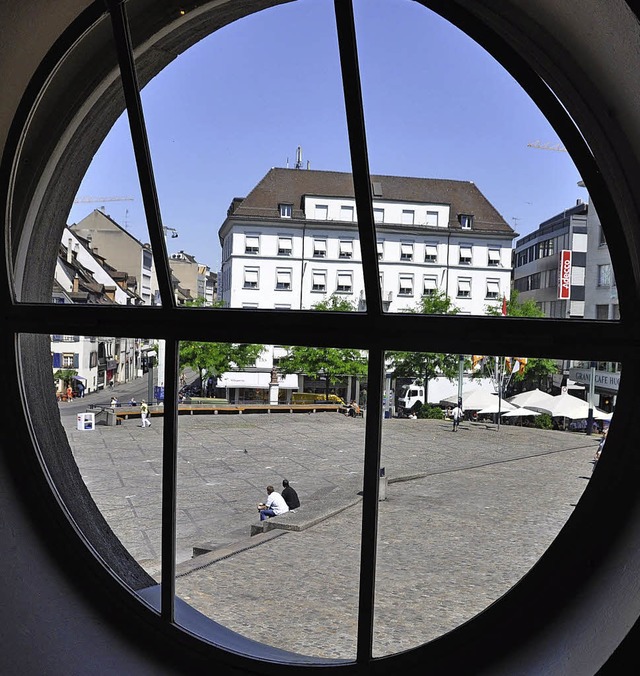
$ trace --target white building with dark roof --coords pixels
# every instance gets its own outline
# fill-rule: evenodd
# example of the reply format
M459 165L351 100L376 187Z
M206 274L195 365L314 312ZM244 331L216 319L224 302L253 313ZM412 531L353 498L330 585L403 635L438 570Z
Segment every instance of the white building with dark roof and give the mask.
M353 301L362 309L366 304L352 177L347 173L309 170L272 168L245 198L234 198L219 232L222 254L219 294L226 306L237 308L285 309L308 309L322 299L335 293ZM509 298L512 242L516 234L473 182L388 176L372 176L373 209L376 226L380 278L385 305L393 312L415 307L421 297L439 291L444 291L463 314L485 314L487 305L499 306L504 295Z

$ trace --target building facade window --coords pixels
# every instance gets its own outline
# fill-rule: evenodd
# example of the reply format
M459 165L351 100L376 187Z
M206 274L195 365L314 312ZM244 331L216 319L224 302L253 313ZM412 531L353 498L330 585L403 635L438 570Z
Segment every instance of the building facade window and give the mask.
M278 256L292 256L292 238L285 236L278 236Z
M609 306L606 304L597 304L595 307L596 312L595 313L596 315L595 320L608 320L609 316Z
M350 206L342 205L340 212L340 221L350 222L354 222L354 207Z
M427 210L426 215L426 225L430 227L438 227L439 223L439 215L437 211L431 211Z
M326 279L327 281L327 272L323 270L319 271L314 270L312 273L312 291L317 292L326 292L327 286Z
M315 205L314 215L316 220L328 220L328 205Z
M292 286L292 269L276 269L276 290L291 290Z
M260 251L260 239L259 235L245 235L245 254L252 255L258 255Z
M380 208L374 208L373 210L374 218L374 222L377 223L383 223L384 221L384 209Z
M432 296L436 294L437 290L437 277L425 276L423 279L423 296Z
M259 268L244 268L243 285L243 289L259 289Z
M407 225L413 225L415 220L415 210L403 209L402 212L402 224Z
M326 240L322 239L314 239L313 248L313 258L325 258L327 254L327 244Z
M492 267L496 267L500 266L501 256L500 249L492 248L488 248L488 266Z
M458 214L458 220L463 230L464 229L471 229L473 225L473 215L467 214Z
M494 300L500 298L500 285L499 280L487 280L486 289L486 300Z
M597 287L607 287L611 285L611 264L603 264L597 266Z
M62 353L62 368L68 368L70 369L79 367L79 355L74 353Z
M437 251L437 245L427 244L425 246L425 254L424 261L430 263L436 263L438 258Z
M472 265L472 247L467 245L460 245L459 250L459 265Z
M353 258L353 240L341 240L339 243L339 258L345 259L349 259Z
M401 242L400 260L405 261L412 261L413 259L414 246L413 243L405 242Z
M349 271L339 271L337 274L337 280L336 291L339 293L352 293L353 289L353 273Z
M382 260L383 259L384 251L384 244L382 241L378 241L377 244L377 254L378 260Z
M413 296L414 290L414 276L411 274L399 274L399 285L398 296Z
M471 298L471 278L459 278L457 284L457 298Z
M556 239L552 238L541 242L538 245L538 258L542 258L550 256L554 254L555 248L555 240Z
M288 203L280 203L279 206L279 213L282 218L292 218L293 205Z

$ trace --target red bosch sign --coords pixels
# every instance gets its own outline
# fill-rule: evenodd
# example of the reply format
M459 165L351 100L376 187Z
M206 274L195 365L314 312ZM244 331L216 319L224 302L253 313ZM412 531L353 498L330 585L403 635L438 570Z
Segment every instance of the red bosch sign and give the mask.
M571 279L572 254L571 250L562 250L560 254L559 279L558 284L558 299L570 299Z

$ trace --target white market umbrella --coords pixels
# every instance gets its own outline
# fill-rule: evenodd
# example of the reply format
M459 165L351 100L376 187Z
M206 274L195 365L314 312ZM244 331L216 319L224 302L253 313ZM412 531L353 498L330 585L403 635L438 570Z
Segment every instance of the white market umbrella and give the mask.
M517 407L510 403L503 399L500 403L500 408L497 400L493 404L478 411L478 414L489 414L500 413L510 411L519 410Z
M497 395L495 394L478 389L464 391L462 394L462 406L463 410L479 410L491 406L495 403L497 406ZM453 405L457 405L458 399L457 395L453 395L442 400L445 403Z
M536 402L540 402L543 405L553 400L553 396L536 388L536 389L529 391L520 393L514 396L509 398L509 402L517 406L526 407Z
M553 417L565 417L571 419L587 419L589 414L589 404L585 401L567 393L553 397L553 401L542 404L535 402L528 407L542 412L548 413ZM593 410L594 419L601 415L607 415L594 407Z
M537 416L542 414L540 412L531 410L523 407L524 408L517 408L506 412L502 414L502 417L520 417Z

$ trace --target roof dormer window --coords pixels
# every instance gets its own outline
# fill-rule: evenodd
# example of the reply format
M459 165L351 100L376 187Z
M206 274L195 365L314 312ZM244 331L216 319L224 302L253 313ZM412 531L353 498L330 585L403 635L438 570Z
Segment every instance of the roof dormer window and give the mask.
M293 205L288 203L279 203L279 209L280 217L285 218L292 218Z
M458 220L463 230L464 229L471 229L473 225L473 219L474 219L473 215L467 214L458 214Z

